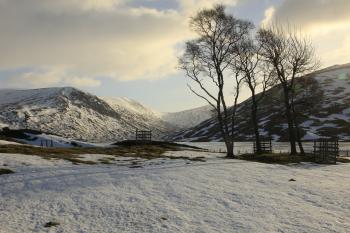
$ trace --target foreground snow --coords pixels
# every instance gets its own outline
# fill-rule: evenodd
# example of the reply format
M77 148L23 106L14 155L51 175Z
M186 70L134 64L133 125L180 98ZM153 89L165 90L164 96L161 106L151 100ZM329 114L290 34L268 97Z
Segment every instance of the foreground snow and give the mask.
M6 162L8 167L16 170L15 174L0 176L0 232L174 232L350 232L350 164L342 164L331 166L324 166L307 164L286 166L264 164L235 160L225 160L211 157L205 162L191 162L183 160L166 160L148 161L141 167L131 168L124 161L123 166L111 165L77 166L65 163L48 164L52 162L33 156L0 154L0 167ZM44 223L55 220L61 224L51 229L43 228ZM188 152L178 152L178 156L184 155ZM23 165L21 159L29 162ZM292 177L296 182L288 182Z

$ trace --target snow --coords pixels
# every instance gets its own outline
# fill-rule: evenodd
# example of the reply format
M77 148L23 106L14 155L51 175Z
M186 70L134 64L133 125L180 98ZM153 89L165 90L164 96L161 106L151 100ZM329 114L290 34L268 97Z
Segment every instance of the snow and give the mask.
M193 127L197 125L206 120L210 119L213 115L212 111L214 111L212 107L208 105L209 106L205 106L188 110L172 113L160 113L160 115L163 120L183 129Z
M3 140L0 140L0 145L22 145L22 144L15 142Z
M341 90L345 90L334 95L338 96L345 93L342 92L348 93L350 92L350 88L349 87L348 82L350 79L350 66L344 66L344 67L324 72L318 75L317 78L322 85L323 83L322 88L327 92L332 93L336 90Z
M51 147L60 148L73 148L78 146L81 147L85 148L98 147L111 147L111 143L93 143L83 142L58 136L42 133L44 134L38 134L24 133L30 137L30 139L19 139L17 140L30 145L37 146Z
M30 159L26 156L26 160L40 160L39 165L26 167L13 174L0 176L0 232L153 232L350 232L350 202L347 201L350 194L350 165L344 164L333 166L325 166L309 164L287 166L264 164L236 160L210 159L206 162L187 162L182 160L178 160L167 163L134 168L96 165L92 166L80 165L49 165L50 161L46 161L34 156ZM51 229L43 228L44 223L55 220L61 224ZM0 155L0 161L13 157L13 155ZM185 156L188 152L177 152ZM292 177L296 182L288 182Z
M60 135L64 137L82 141L101 142L122 140L134 138L134 133L136 128L153 130L153 138L160 139L171 130L175 130L175 127L164 121L150 109L143 106L138 102L124 98L107 99L105 100L80 90L68 87L62 88L46 88L26 90L0 90L0 106L2 110L0 113L0 127L7 126L12 129L33 129L42 131L47 133Z
M157 119L158 117L157 113L155 112L151 109L142 105L136 101L128 98L122 97L113 97L115 98L110 97L106 97L102 99L104 100L114 108L115 110L123 112L127 111L132 112L135 114L137 114Z
M322 128L326 127L339 129L337 130L328 130L331 137L341 136L341 139L345 140L350 138L349 132L347 130L346 124L350 122L350 110L349 106L350 86L350 64L346 64L339 66L335 66L315 72L305 77L305 79L312 79L305 83L310 89L306 88L304 93L298 96L297 99L302 96L310 96L312 105L303 111L301 115L309 117L302 122L298 122L308 134L304 135L306 140L323 137L328 137L327 130ZM280 133L275 134L274 140L286 138L288 125L280 122L281 117L279 109L284 107L282 102L277 103L274 90L281 91L280 87L270 89L266 94L269 99L259 107L259 126L265 129L261 131L263 136L273 132L278 128ZM201 141L205 140L212 141L218 138L212 135L219 130L217 121L214 117L204 122L207 124L201 124L191 129L184 130L173 136L174 140L193 141L197 140ZM251 138L245 129L250 126L246 116L249 106L250 98L239 105L242 110L237 112L237 128L243 128L238 135L240 139L247 139ZM269 104L271 99L273 105ZM318 125L323 124L323 126Z
M347 108L343 110L342 113L345 115L350 115L350 108Z
M306 132L305 136L301 139L304 140L315 140L320 138L320 136L314 133L310 132Z

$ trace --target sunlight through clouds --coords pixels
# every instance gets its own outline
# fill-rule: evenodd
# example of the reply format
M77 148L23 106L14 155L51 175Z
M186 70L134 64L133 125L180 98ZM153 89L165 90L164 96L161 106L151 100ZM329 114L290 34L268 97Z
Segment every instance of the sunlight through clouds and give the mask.
M40 88L44 87L61 86L68 86L72 85L76 87L82 88L91 87L96 87L100 85L100 81L93 78L80 76L63 71L60 69L49 69L51 70L39 69L41 70L30 71L23 74L19 75L12 76L10 82L8 83L8 87L13 88L29 87Z
M350 62L350 49L349 45L350 37L350 16L349 12L350 6L350 1L346 0L335 0L331 1L319 0L311 0L307 1L301 0L285 0L279 7L272 6L265 10L265 18L262 22L263 26L273 22L292 24L298 28L301 28L302 32L310 36L315 45L323 67Z
M239 5L244 5L246 0L169 0L165 1L155 0L144 1L134 0L65 0L56 1L35 0L0 0L0 50L2 58L0 65L0 70L16 70L28 66L32 71L28 77L38 70L46 70L84 77L89 86L98 85L97 81L87 82L86 78L107 77L116 80L157 80L181 73L177 68L177 59L185 41L191 39L193 35L188 28L188 18L198 10L219 3L226 4L231 10ZM348 12L350 1L340 0L329 1L319 0L285 0L278 4L271 4L269 8L255 10L261 12L265 11L265 19L259 24L266 24L274 19L285 20L302 27L303 31L311 35L319 52L324 66L339 63L349 62L350 18ZM48 77L55 80L52 72ZM0 84L4 84L5 80L0 80ZM38 71L39 77L43 73ZM69 85L67 77L65 83ZM52 85L58 84L53 81Z
M180 13L174 10L163 11L145 8L131 8L122 6L122 2L109 0L103 1L75 1L45 2L37 0L29 0L17 7L20 2L16 0L12 1L0 0L0 29L3 33L0 39L0 49L6 58L0 65L0 69L15 69L19 67L50 67L54 70L60 69L74 71L81 73L85 76L109 76L115 79L124 80L147 79L157 79L176 72L177 54L176 46L190 36L186 22ZM103 8L109 8L109 10L100 11Z

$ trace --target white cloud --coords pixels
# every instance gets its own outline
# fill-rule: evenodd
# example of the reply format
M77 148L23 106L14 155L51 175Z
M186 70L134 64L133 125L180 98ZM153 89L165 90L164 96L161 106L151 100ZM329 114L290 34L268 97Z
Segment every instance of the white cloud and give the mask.
M265 17L261 23L261 26L266 26L270 24L273 20L274 14L275 14L275 10L276 10L274 6L270 6L270 7L266 9L264 15Z
M64 86L68 86L72 85L76 87L84 88L89 87L96 87L100 85L100 81L93 78L79 76L67 73L61 70L51 70L44 69L22 73L11 77L10 81L5 85L12 88L21 87L34 88L45 87Z
M0 64L0 69L16 69L20 67L48 67L52 69L67 70L91 77L98 76L111 76L116 79L126 80L139 79L155 79L163 77L174 72L177 64L177 45L187 39L190 35L186 22L181 12L171 11L165 11L143 8L131 8L124 6L122 1L108 0L99 1L95 0L73 1L64 0L60 1L28 0L24 1L16 0L0 0L0 46L1 56L5 58Z
M183 12L188 14L192 14L197 10L199 10L205 8L209 8L216 4L223 4L227 6L232 6L236 5L239 0L178 0L180 6Z
M1 57L0 70L8 70L29 67L35 69L46 67L47 74L43 78L43 72L30 72L24 80L32 79L37 81L33 84L41 82L46 85L54 85L60 83L75 83L91 86L100 84L97 80L89 77L106 76L121 80L154 79L165 77L176 72L178 49L179 45L193 36L188 27L188 18L198 10L219 3L235 6L239 0L173 0L180 8L171 10L163 10L140 7L130 7L130 0L0 0L0 51ZM279 6L271 6L265 13L265 24L274 18L284 18L301 25L313 36L326 64L347 59L344 52L350 53L346 43L348 43L350 17L347 11L350 1L340 0L329 1L323 0L286 0ZM61 78L69 75L76 78ZM329 46L330 43L340 47Z
M92 78L84 77L72 77L70 76L65 78L63 83L65 83L69 85L72 85L78 87L95 87L100 86L101 82L98 80Z
M320 58L324 67L336 64L346 63L350 63L350 48L348 44L350 40L350 16L349 12L350 6L350 1L346 0L307 0L285 0L281 5L268 8L265 12L265 18L262 22L262 26L274 22L285 24L291 24L301 29L302 32L310 36L314 43Z

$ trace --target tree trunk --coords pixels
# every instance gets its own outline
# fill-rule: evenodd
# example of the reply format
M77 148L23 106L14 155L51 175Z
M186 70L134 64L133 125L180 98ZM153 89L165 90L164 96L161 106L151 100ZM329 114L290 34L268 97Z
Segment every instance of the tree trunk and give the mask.
M220 108L217 109L219 109L217 112L218 115L217 116L222 137L226 146L227 152L226 156L229 158L234 158L233 144L233 140L230 136L225 130L227 127L227 121L224 121L222 115L222 111L221 113Z
M288 124L288 132L289 136L290 146L291 152L290 150L291 155L295 155L297 154L296 147L296 141L294 125L294 120L292 116L292 111L289 96L289 91L285 89L284 92L284 100L285 104L286 112L285 112Z
M305 153L302 143L300 133L299 128L296 124L296 128L297 140L300 152L301 155L305 155Z
M225 141L225 143L227 151L226 157L228 158L232 158L236 157L234 155L233 145L233 142L229 140Z
M296 138L299 148L300 153L301 155L305 155L305 153L302 143L301 138L300 129L297 119L296 111L295 110L294 97L292 97L292 106L293 114L294 124L296 132Z
M257 154L261 154L262 153L261 144L259 129L258 123L257 108L258 108L256 100L255 92L253 90L252 93L252 112L251 110L252 117L252 121L254 133L255 134L256 152Z

